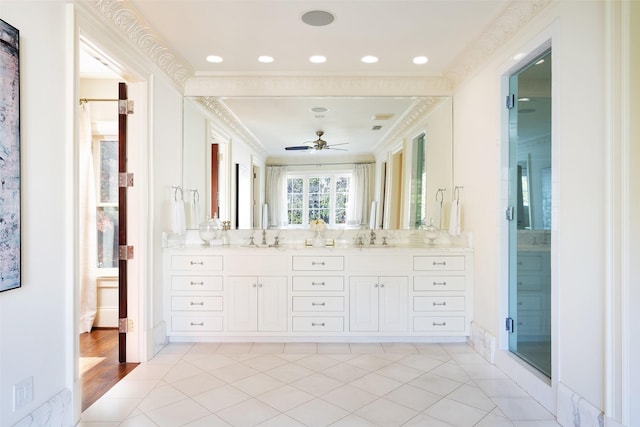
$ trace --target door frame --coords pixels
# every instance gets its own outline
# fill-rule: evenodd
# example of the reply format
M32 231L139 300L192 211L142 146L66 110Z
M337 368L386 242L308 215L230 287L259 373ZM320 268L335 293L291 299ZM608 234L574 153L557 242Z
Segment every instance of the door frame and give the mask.
M552 379L548 378L509 351L509 333L505 328L505 320L509 315L509 222L505 220L505 211L509 197L509 177L500 172L500 196L496 203L500 218L499 222L500 236L500 296L496 330L500 332L497 334L496 365L548 410L553 414L557 413L558 372L552 369L558 366L558 299L557 256L558 250L557 225L552 226L551 263L551 303ZM501 125L501 171L509 169L509 110L505 106L505 100L509 93L509 77L549 48L558 57L560 49L556 41L559 33L557 22L532 40L518 51L524 55L516 61L512 59L504 63L500 73L501 79L500 87ZM558 98L557 94L558 80L558 61L552 61L552 123L558 123ZM552 126L552 171L559 172L558 134L557 126ZM558 198L557 194L553 196L554 207Z

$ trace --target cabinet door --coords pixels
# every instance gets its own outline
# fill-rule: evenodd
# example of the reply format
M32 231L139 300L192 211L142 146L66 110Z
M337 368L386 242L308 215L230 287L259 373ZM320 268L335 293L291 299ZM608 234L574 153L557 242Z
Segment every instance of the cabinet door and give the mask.
M379 313L378 330L382 332L395 331L403 331L407 330L408 301L408 277L395 277L387 276L385 277L380 277L378 281L379 285Z
M288 316L287 297L287 286L286 277L259 277L257 284L257 296L258 300L257 315L258 331L287 331L287 320Z
M257 331L257 278L252 276L229 276L228 296L229 303L228 317L229 331Z
M350 278L350 331L378 331L378 276L355 276Z

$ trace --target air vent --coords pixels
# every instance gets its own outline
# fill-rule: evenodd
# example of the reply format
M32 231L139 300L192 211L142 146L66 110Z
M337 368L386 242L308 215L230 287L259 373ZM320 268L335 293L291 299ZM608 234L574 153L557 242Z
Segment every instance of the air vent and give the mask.
M383 127L380 125L374 125L372 128L372 130L377 131L381 129Z
M380 121L389 120L394 117L394 114L392 113L389 113L385 114L376 114L373 116L373 120L376 121Z

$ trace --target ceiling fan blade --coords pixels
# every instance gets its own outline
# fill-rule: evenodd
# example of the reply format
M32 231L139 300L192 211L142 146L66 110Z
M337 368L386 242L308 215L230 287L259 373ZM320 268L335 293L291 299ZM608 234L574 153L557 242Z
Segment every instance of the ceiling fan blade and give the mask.
M314 148L311 146L288 146L290 147L285 147L285 150L308 150Z
M337 144L330 144L330 147L333 147L339 145L346 145L350 143L339 143Z
M346 149L342 148L326 147L324 149L340 150L341 151L349 151Z

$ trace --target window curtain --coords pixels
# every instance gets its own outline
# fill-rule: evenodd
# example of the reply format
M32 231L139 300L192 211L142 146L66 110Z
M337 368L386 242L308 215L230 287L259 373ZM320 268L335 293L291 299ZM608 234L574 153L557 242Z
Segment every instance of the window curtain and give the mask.
M80 110L79 149L79 220L80 288L80 314L79 323L80 333L91 331L97 312L97 284L96 280L97 258L97 244L95 179L92 149L91 115L90 107L87 103L83 103Z
M369 224L369 211L372 199L372 188L371 184L372 178L373 164L354 164L353 177L349 193L349 207L347 217L347 224L351 226L361 226Z
M287 210L287 170L286 166L267 166L266 173L266 186L265 197L268 213L269 226L278 228L288 225Z

